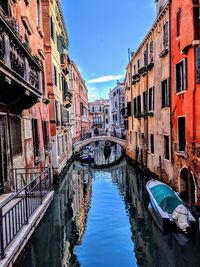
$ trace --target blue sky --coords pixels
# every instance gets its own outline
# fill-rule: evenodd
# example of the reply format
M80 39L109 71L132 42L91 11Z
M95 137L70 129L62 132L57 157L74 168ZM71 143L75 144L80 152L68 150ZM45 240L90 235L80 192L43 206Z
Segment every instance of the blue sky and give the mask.
M89 100L91 101L100 97L107 98L109 90L115 87L117 79L123 81L126 66L128 62L128 47L132 52L136 50L139 44L147 33L155 18L155 7L154 0L61 0L64 15L69 37L69 50L70 58L73 59L80 71L87 85L89 92Z

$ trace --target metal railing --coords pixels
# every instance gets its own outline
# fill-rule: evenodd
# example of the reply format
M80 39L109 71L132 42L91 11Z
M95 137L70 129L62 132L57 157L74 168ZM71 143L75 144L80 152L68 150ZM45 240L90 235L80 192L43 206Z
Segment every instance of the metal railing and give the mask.
M0 205L0 255L1 259L5 257L5 250L9 245L24 225L28 224L30 217L33 213L42 203L46 195L50 192L52 184L51 179L51 172L49 167L45 168L40 172L35 169L13 169L13 174L15 182L16 193L9 198ZM21 182L17 181L21 179ZM22 185L27 184L24 186Z
M104 136L110 136L125 140L126 140L126 138L125 134L120 133L122 134L120 134L115 132L112 132L104 130L98 130L98 132L93 131L92 133L87 133L80 136L72 139L73 144L80 142L93 137Z

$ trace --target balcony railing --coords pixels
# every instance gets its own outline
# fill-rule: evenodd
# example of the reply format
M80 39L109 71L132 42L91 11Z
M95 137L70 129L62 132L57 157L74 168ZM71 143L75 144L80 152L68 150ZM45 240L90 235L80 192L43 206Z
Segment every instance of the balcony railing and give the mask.
M26 44L22 42L22 37L18 35L19 30L13 17L12 19L5 16L0 9L0 74L5 76L9 81L10 86L14 86L11 88L22 88L26 96L30 96L32 95L36 96L36 99L41 96L41 92L40 83L42 68L38 60L35 59L31 54ZM15 96L18 92L21 96L22 91L15 89Z
M28 224L30 217L33 213L42 203L47 194L50 192L52 184L51 183L51 175L50 168L46 168L41 172L36 169L13 169L13 176L15 187L16 192L7 200L0 205L0 254L1 258L5 258L5 250L15 237L24 225Z

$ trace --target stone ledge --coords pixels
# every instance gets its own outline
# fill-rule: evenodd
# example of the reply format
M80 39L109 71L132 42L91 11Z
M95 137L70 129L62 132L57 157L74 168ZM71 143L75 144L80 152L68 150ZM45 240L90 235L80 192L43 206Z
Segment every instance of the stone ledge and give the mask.
M0 266L3 267L9 267L13 266L14 263L25 246L31 237L35 230L37 226L38 225L45 214L49 206L53 199L54 193L54 191L51 191L46 197L43 201L42 205L40 205L29 219L29 223L26 225L22 227L22 228L15 238L11 243L7 249L5 251L5 258L0 261Z

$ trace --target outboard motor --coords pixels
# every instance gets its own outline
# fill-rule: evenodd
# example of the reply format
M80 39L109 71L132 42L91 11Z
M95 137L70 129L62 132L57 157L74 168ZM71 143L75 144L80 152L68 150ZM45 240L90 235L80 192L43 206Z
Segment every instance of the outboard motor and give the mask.
M189 219L188 212L187 208L184 205L180 204L182 205L178 205L175 210L174 210L172 214L172 218L175 220L177 227L183 231L184 232L186 232L188 227L190 226L189 223Z

